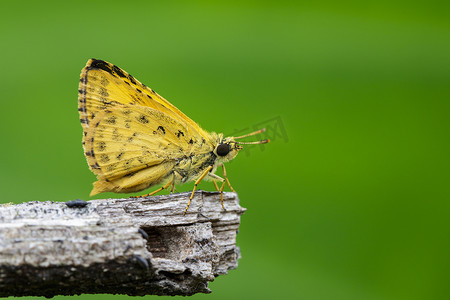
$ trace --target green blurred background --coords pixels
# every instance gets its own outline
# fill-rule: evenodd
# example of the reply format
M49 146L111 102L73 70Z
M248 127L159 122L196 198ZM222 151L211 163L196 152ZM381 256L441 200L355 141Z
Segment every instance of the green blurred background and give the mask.
M267 135L274 141L269 145L249 147L227 166L229 177L247 211L243 217L238 240L243 256L237 269L211 283L212 294L193 296L201 299L450 299L449 145L450 79L450 26L448 1L394 2L388 1L295 3L279 1L233 1L221 4L204 1L179 2L167 1L106 1L46 2L16 1L2 6L0 14L1 49L0 121L3 137L0 153L2 202L40 200L64 201L78 198L87 199L95 178L86 164L81 145L82 132L77 111L77 88L80 72L89 57L104 59L121 67L168 99L207 130L228 133L250 130L263 124L269 128ZM124 298L128 296L82 295L81 299ZM179 189L186 191L193 187L189 184ZM203 184L202 189L212 189L211 184ZM111 197L115 194L103 194L98 197Z

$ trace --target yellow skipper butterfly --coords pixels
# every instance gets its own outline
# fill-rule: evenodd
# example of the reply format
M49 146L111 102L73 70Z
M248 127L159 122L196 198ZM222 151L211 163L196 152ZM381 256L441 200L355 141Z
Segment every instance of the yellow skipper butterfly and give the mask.
M172 193L176 185L195 180L195 185L184 213L186 214L198 184L204 179L213 180L217 190L221 192L221 202L223 208L223 192L226 181L233 192L223 164L234 158L242 148L241 144L256 144L269 143L268 139L255 142L239 142L235 140L264 132L264 129L238 137L224 137L222 133L207 132L178 109L151 89L117 66L101 60L90 59L81 73L79 87L78 108L83 129L83 145L88 165L97 178L91 195L106 192L127 193L140 191L159 184L164 185L147 196L169 188ZM223 178L214 173L220 165L223 169ZM215 180L223 182L220 189Z

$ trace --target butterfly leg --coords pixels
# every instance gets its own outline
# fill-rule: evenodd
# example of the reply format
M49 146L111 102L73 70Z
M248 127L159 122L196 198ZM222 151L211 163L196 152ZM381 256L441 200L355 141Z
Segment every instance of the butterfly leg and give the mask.
M209 172L212 168L214 166L209 166L209 167L205 169L201 175L195 182L194 188L190 197L189 200L188 204L183 214L184 215L185 215L190 205L191 201L192 200L197 187L197 186Z
M221 195L221 204L223 209L225 210L223 202L223 191L225 186L225 182L226 180L215 174L211 173L210 172L209 177L213 178L213 181L218 192L219 191L220 191ZM220 189L219 189L217 183L216 185L215 179L220 180L222 183L222 185Z
M172 194L175 188L175 177L176 175L174 170L173 175L171 186L170 194Z
M148 194L140 196L131 196L131 198L135 198L148 197L153 195L159 192L164 189L167 189L173 182L173 180L170 181L166 184L158 189Z
M223 180L222 185L220 189L221 197L221 205L223 210L225 210L225 208L223 202L223 192L225 185L225 180L224 182Z
M225 176L226 181L232 192L236 192L235 191L232 187L230 183L226 174L226 170L224 164L222 164L223 174L224 178Z
M180 192L176 189L176 188L174 183L172 183L171 192L170 190L171 195L174 191L178 193Z
M215 180L213 178L213 182L215 187L218 192L219 190L219 188Z
M173 178L172 185L170 193L172 194L174 190L178 193L180 192L176 189L175 184L175 177L178 177L178 179L182 179L182 177L178 172L174 171L173 172Z

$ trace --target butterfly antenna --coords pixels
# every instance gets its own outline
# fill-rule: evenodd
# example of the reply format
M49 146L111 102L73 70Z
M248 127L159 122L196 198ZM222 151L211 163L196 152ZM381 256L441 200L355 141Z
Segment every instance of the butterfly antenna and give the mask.
M262 144L269 143L270 141L270 139L266 139L266 140L257 141L253 142L237 142L237 144Z
M234 137L234 139L238 139L243 138L250 136L252 136L260 133L265 132L266 129L264 128L261 129L256 131L248 134L237 137Z

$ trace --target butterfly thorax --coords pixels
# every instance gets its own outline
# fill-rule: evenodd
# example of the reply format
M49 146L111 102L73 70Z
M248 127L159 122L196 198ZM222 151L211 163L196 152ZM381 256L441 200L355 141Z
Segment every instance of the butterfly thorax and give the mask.
M182 183L197 179L202 173L206 169L210 166L212 166L210 173L214 173L218 166L233 159L242 148L231 138L224 138L222 133L218 134L214 132L208 134L207 139L203 139L194 144L190 155L177 160L174 170L178 183ZM227 148L226 152L220 151L224 148Z

